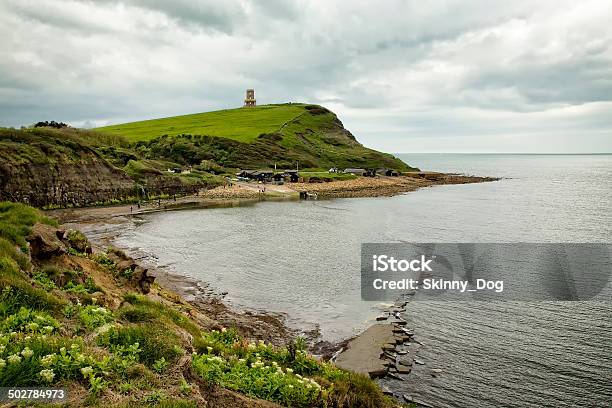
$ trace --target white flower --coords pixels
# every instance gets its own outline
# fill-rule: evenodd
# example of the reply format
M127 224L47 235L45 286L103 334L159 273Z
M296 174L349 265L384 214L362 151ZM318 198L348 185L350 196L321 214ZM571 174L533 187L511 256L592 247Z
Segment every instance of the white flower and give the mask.
M17 354L12 354L7 357L8 364L17 364L21 362L21 357Z
M45 381L50 382L54 380L55 375L52 369L45 369L40 372L40 375Z
M6 346L4 345L0 345L0 353L3 353L5 349Z
M244 363L246 360L243 358L241 358L237 360L241 363Z
M0 369L4 368L6 366L6 362L5 360L0 358Z
M48 354L50 355L46 355L40 359L41 365L44 367L50 367L53 363L55 359L55 354Z
M93 368L90 366L85 367L81 368L81 372L84 377L89 377L92 373L93 375Z
M291 384L288 385L289 388L293 388L293 385Z
M290 368L286 368L286 372L289 373L293 373L293 370Z
M227 330L224 326L221 330L221 332L225 333Z
M26 347L21 353L23 357L28 358L29 358L33 355L33 351L30 348Z
M208 352L211 353L213 350L214 349L210 346L208 346L206 347Z

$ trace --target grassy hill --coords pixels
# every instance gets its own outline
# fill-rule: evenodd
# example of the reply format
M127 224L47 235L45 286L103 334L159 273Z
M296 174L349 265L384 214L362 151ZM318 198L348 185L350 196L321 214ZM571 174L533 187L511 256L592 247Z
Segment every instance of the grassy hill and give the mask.
M362 146L350 132L343 127L342 123L334 113L319 105L295 104L281 104L216 111L107 126L94 129L98 133L123 137L132 143L150 159L162 159L187 164L195 164L207 159L225 167L238 168L271 167L276 164L280 167L294 168L299 161L301 168L325 169L331 167L388 167L403 171L411 169L407 164L389 154L379 152Z
M285 123L289 122L304 113L304 105L295 105L267 105L246 109L240 108L192 114L120 124L97 128L96 130L101 132L118 134L133 142L150 140L163 135L173 136L188 133L222 137L248 143L254 141L260 134L277 132Z
M70 128L37 127L20 129L0 128L0 199L28 203L38 207L75 206L132 201L178 194L187 194L222 184L226 175L233 176L238 169L273 168L284 169L295 168L315 174L333 167L372 168L386 167L401 171L411 170L410 166L391 155L366 148L346 129L334 113L319 105L285 104L226 110L116 125L90 130ZM190 166L191 172L175 174L167 169Z

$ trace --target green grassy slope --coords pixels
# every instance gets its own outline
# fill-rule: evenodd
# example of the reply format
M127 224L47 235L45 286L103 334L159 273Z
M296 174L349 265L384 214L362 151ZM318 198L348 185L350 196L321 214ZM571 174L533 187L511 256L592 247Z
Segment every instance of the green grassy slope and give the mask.
M245 109L241 108L200 113L128 123L97 128L96 130L101 132L118 134L131 141L140 141L149 140L163 135L198 134L228 138L242 142L253 142L260 134L276 132L286 123L304 112L304 105L268 105Z
M362 146L350 132L343 127L342 123L334 113L319 105L295 104L261 106L254 108L241 108L143 121L97 128L96 132L110 136L120 136L135 144L137 149L148 159L162 159L184 164L198 164L202 160L210 160L222 166L245 168L281 166L294 168L299 161L301 168L312 168L325 169L333 166L341 168L350 167L387 167L402 171L412 169L407 164L389 154L379 152Z

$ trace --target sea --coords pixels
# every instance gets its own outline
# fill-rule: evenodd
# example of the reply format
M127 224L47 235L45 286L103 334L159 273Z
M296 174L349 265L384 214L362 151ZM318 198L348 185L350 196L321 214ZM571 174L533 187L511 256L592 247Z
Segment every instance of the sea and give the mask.
M281 313L291 326L319 330L322 339L334 342L354 336L372 324L387 304L360 299L360 251L362 243L430 242L451 243L610 243L612 230L612 155L460 154L397 154L402 160L423 170L501 177L500 181L475 184L436 186L392 197L291 201L267 201L225 208L195 209L149 214L116 237L116 245L146 254L159 266L208 283L219 292L227 292L227 300L237 307ZM418 301L410 302L404 315L422 346L416 355L423 365L415 365L404 381L383 381L398 396L409 395L434 407L608 407L612 405L612 303L608 300L580 301L494 302L452 302Z

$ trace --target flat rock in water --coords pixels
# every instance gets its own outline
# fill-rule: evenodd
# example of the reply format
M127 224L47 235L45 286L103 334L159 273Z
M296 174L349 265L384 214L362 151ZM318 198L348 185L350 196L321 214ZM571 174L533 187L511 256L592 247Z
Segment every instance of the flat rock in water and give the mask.
M415 358L414 361L416 364L421 365L425 365L425 362L424 362L420 360Z
M387 320L389 316L378 316L377 318L376 316L376 321L382 321Z
M384 360L380 359L381 350L384 346L394 341L392 330L392 326L388 324L375 324L349 342L346 350L339 354L335 362L338 367L359 373L369 375L373 378L384 376L387 371Z

